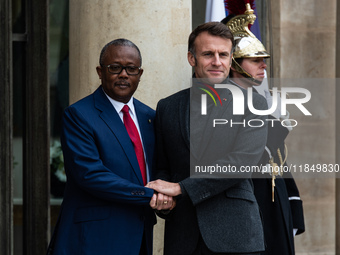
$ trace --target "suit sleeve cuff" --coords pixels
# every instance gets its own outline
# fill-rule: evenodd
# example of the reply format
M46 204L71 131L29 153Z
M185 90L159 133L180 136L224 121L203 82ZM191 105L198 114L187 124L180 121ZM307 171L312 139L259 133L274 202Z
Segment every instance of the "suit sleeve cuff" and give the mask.
M297 200L293 199L295 200L290 200L290 204L292 213L293 223L293 228L296 229L297 229L297 235L302 233L305 231L304 218L303 211L302 200Z
M182 182L179 182L179 183L181 190L182 194L180 195L185 196L187 195L187 192Z

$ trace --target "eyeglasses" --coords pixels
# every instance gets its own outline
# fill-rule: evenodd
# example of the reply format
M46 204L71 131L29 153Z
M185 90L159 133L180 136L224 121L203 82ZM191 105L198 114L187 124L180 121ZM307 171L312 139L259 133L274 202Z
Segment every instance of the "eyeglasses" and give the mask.
M132 66L124 66L117 64L111 64L109 65L100 65L103 67L107 67L109 72L112 74L119 74L121 73L124 68L126 72L129 75L138 75L140 73L141 69L140 67Z

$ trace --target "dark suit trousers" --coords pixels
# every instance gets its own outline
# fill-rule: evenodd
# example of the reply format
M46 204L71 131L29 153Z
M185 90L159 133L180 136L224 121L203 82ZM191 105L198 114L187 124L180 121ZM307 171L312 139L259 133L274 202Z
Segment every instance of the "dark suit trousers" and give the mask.
M254 253L217 253L210 251L204 242L201 235L200 235L198 243L196 248L193 254L191 255L259 255L261 254L256 252Z
M147 251L147 247L146 242L145 233L143 233L143 235L142 242L140 250L139 255L148 255Z

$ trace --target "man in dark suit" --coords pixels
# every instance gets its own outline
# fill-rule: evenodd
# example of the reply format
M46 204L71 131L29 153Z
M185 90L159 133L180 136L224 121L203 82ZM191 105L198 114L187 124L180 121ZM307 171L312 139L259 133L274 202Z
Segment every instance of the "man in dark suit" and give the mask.
M201 143L192 140L193 136L192 132L196 132L195 124L200 128L200 124L192 122L193 104L190 104L190 89L186 89L159 101L156 112L155 127L156 134L155 177L160 178L147 185L161 193L176 197L176 205L172 211L164 210L163 206L169 203L165 198L155 195L150 203L153 208L160 210L159 214L166 218L164 253L169 255L210 254L256 254L264 249L263 229L257 203L254 195L250 172L238 175L243 167L256 166L264 150L266 139L267 128L265 124L256 128L245 124L254 118L264 122L266 116L258 116L252 113L245 104L244 115L233 115L234 99L228 89L216 89L223 100L223 106L215 106L208 102L208 115L211 120L211 109L220 109L220 118L232 120L234 125L219 126L212 132L204 133L204 128L201 129L206 136L194 135L195 139L200 137L208 143ZM195 72L194 77L211 87L219 83L227 83L227 77L229 73L234 42L232 33L226 26L218 22L210 22L199 26L192 32L189 38L188 60ZM208 154L212 165L230 166L236 170L236 174L227 175L220 178L196 178L200 175L190 177L190 171L193 167L190 163L190 157L198 151L206 151L197 157L197 162ZM266 109L266 102L261 96L253 94L253 104L256 109ZM207 144L214 144L212 152ZM247 102L247 96L244 92L245 102Z
M155 214L148 204L155 191L143 186L151 179L151 164L153 160L154 146L154 129L153 124L155 113L152 109L132 97L137 88L141 76L143 72L141 55L137 46L127 39L117 39L107 44L102 50L100 56L100 64L97 68L97 72L102 83L95 92L65 109L63 120L63 130L61 139L67 177L67 183L60 214L50 245L48 254L67 254L72 255L83 254L98 254L102 255L121 254L131 255L146 254L152 254L153 225L156 223Z

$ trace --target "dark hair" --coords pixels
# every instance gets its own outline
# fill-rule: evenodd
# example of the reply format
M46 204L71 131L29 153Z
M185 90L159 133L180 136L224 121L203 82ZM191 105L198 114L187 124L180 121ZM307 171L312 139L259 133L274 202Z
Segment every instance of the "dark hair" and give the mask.
M222 18L221 23L225 24L226 25L230 20L236 16L235 14L231 14L229 15L223 19Z
M132 47L136 49L138 53L140 61L140 65L142 65L142 57L139 49L134 43L127 39L121 38L112 41L106 44L102 49L100 54L99 63L101 66L103 63L103 59L105 58L107 51L107 49L111 46L125 46Z
M234 38L232 33L231 32L228 27L220 22L209 22L200 25L194 30L192 32L189 37L188 44L188 51L192 53L195 57L195 41L198 35L202 33L203 32L208 32L208 34L231 40L232 44L232 53L235 46Z

